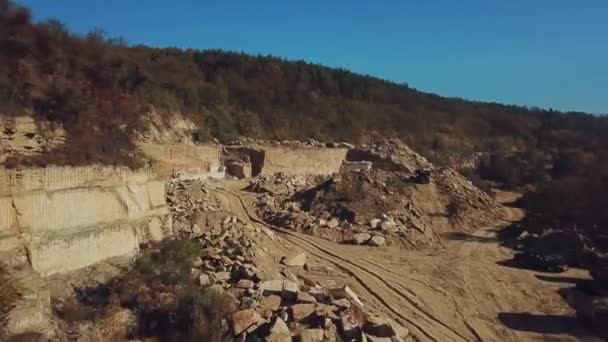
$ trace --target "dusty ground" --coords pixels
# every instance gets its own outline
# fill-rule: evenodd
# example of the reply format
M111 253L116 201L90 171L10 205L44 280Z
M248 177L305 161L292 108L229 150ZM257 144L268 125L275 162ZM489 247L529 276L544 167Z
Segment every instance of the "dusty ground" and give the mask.
M408 251L393 247L378 248L338 244L292 231L278 230L279 238L265 247L275 258L302 250L311 258L309 270L299 272L298 276L307 280L327 284L348 284L355 289L369 310L384 312L405 325L422 341L599 341L574 319L574 313L557 292L561 288L570 287L575 279L587 277L586 272L574 269L559 275L553 275L513 268L502 264L512 257L512 251L500 246L495 239L495 232L512 221L520 219L524 214L519 209L509 208L505 220L470 234L459 234L444 237L444 247L431 251ZM264 225L255 215L252 206L256 195L240 190L247 184L236 181L216 183L214 191L226 207L252 224L260 226ZM503 193L498 198L503 202L509 202L514 195Z

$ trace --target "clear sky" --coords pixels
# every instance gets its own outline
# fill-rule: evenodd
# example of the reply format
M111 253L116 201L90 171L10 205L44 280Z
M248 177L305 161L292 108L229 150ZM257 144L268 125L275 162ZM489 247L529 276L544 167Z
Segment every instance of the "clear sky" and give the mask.
M162 47L173 46L184 48L215 48L273 55L325 64L408 84L413 87L442 95L489 101L601 113L608 113L608 0L425 0L377 1L339 0L273 1L133 0L16 0L32 9L37 20L56 18L65 23L72 32L85 33L95 28L101 28L110 36L124 36L130 44L143 44Z

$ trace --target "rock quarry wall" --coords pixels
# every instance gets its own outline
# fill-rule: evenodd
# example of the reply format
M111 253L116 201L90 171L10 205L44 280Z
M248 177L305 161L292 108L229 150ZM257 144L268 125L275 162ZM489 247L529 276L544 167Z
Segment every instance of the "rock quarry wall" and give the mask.
M165 199L165 182L154 173L147 171L136 172L121 168L105 167L50 167L41 169L11 170L0 169L0 251L25 250L33 268L44 275L72 270L87 266L113 256L134 255L138 250L139 244L151 240L159 240L171 234L171 222Z
M0 169L0 255L6 264L16 255L24 255L33 268L44 276L85 267L111 257L134 255L142 242L164 238L172 234L170 218L165 197L165 183L168 178L176 175L182 178L221 178L225 176L223 151L216 145L164 144L140 142L137 146L154 161L151 169L139 171L133 171L123 168L94 166L80 167L56 167L17 169ZM264 146L249 162L254 162L256 174L272 174L279 172L292 175L327 174L339 172L347 153L346 148L309 148ZM11 123L11 134L4 142L9 142L12 150L21 150L19 140L29 141L39 127L29 120L19 119ZM45 152L36 146L35 151Z
M327 175L339 172L343 162L345 160L348 149L342 148L304 148L282 147L264 147L265 154L264 165L261 171L261 175L271 175L278 172L282 172L291 175L311 175L309 174Z
M182 178L196 178L200 179L213 178L223 178L225 174L221 160L221 154L219 146L213 145L164 144L146 143L142 143L138 146L146 155L154 159L158 164L158 172L161 177L168 177L174 175L178 175Z
M65 133L61 126L49 122L37 120L30 116L6 117L0 113L0 163L4 162L7 158L18 153L24 155L34 155L46 152L64 143L65 139Z

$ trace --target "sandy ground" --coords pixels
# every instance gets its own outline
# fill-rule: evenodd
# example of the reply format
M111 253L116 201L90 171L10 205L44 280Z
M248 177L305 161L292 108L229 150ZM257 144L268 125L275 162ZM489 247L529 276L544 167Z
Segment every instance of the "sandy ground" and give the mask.
M520 219L525 214L517 208L508 208L508 217L492 226L482 228L471 234L465 234L444 238L444 247L433 251L412 251L393 247L379 248L344 245L290 231L274 228L279 237L265 248L277 257L304 250L309 256L309 270L293 270L303 279L330 285L349 284L359 295L370 312L383 312L402 323L421 341L599 341L574 318L574 313L557 291L572 286L576 279L588 277L586 272L576 269L557 275L518 269L504 265L512 256L512 251L499 245L495 237L495 232L512 221ZM215 193L229 209L254 225L265 226L255 215L252 205L255 199L254 195L240 190L244 184L239 182L218 182ZM499 199L506 203L513 198L513 194L503 193Z

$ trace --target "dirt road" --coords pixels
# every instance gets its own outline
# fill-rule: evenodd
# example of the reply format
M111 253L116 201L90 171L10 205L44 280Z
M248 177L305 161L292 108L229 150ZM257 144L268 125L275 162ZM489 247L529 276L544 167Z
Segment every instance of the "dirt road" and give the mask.
M445 240L444 247L432 252L409 251L393 247L379 248L344 245L274 227L281 238L280 247L303 250L312 258L311 262L332 267L335 273L305 272L300 276L319 281L330 281L349 284L360 296L370 311L380 311L394 318L408 328L420 341L596 341L574 320L572 311L557 292L561 287L572 286L573 279L585 277L583 271L573 270L559 276L538 274L534 272L502 266L500 263L511 258L512 252L498 244L495 238L495 231L524 215L519 209L509 208L507 220L479 230L472 234L464 234ZM252 208L255 198L252 194L238 190L239 184L225 183L216 189L216 193L233 212L255 225L267 227L255 214Z

